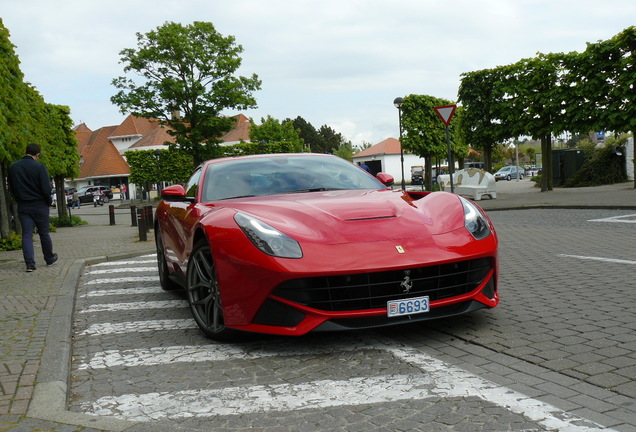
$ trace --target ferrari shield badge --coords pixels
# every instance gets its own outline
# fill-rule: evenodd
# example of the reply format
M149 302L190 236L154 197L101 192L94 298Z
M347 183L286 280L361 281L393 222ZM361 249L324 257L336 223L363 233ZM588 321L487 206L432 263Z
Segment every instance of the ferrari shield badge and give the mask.
M405 253L405 251L403 247L399 245L395 246L395 247L398 253L403 254Z

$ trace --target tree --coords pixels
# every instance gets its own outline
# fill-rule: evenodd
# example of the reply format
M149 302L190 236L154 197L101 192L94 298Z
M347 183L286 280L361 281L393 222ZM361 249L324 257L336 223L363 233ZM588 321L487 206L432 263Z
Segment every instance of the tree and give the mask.
M219 154L219 137L231 129L234 120L221 114L224 109L245 109L257 107L252 93L260 89L261 82L255 73L251 77L235 76L242 62L240 55L243 51L242 45L237 45L233 36L225 37L218 33L211 22L198 22L185 26L172 22L167 22L146 34L137 33L138 49L124 49L120 53L125 73L133 72L141 78L140 83L126 76L115 78L111 83L120 91L110 99L124 113L128 112L141 117L158 119L171 130L176 142L171 145L191 155L195 165Z
M351 142L349 141L348 141L344 143L333 153L334 155L346 160L352 162L353 160L354 149Z
M341 148L342 146L351 145L351 144L341 133L337 132L332 128L326 125L322 125L318 131L319 140L321 148L320 152L329 154L333 154Z
M261 117L261 125L256 125L254 121L250 119L251 126L250 131L250 140L259 144L284 143L288 147L295 149L298 153L302 150L304 142L300 136L300 132L296 130L292 122L281 122L274 118L268 115L267 119Z
M493 164L493 149L501 142L507 138L503 132L500 121L493 115L497 105L497 101L502 97L501 80L501 70L493 69L486 69L478 71L463 73L458 94L458 98L464 110L459 126L466 142L476 149L483 150L485 169L492 172Z
M400 140L403 148L416 154L425 159L425 185L428 190L432 190L432 161L434 157L441 158L447 157L448 151L445 126L439 118L434 107L450 105L452 101L425 95L410 95L404 98L401 106L403 135ZM468 149L462 150L458 147L458 138L454 121L449 128L451 135L451 146L454 153L467 154Z
M565 107L565 115L573 131L583 133L591 131L611 130L618 133L630 132L636 137L636 103L635 99L636 27L631 26L609 40L595 43L588 43L584 53L572 53L565 58L564 69L563 88L568 88L570 97L569 102ZM636 169L636 157L632 162ZM634 185L636 189L636 178Z
M292 120L288 118L284 120L284 123L292 122L293 126L298 132L300 137L304 142L304 147L305 151L314 152L319 152L322 141L313 125L300 116L299 116Z
M24 97L25 85L23 81L23 75L19 67L19 60L14 50L15 46L9 40L9 32L4 26L2 19L0 17L0 179L2 183L0 187L0 235L2 239L8 239L10 235L10 224L9 195L5 179L8 173L8 166L23 154L25 145L20 136L20 132L23 128L24 122L24 116L28 111Z
M64 204L66 200L64 184L65 178L75 178L79 173L79 166L80 158L77 141L73 127L73 122L70 116L70 108L66 106L46 104L45 108L46 116L45 120L47 124L46 135L46 151L43 156L43 162L47 167L49 174L55 181L57 202L61 204L57 206L58 216L61 218L67 215L67 210Z

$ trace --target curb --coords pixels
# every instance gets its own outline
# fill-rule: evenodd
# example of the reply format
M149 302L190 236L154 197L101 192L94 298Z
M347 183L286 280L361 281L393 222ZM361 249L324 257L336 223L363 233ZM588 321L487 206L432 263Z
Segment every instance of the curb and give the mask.
M55 305L53 309L47 334L39 372L31 401L26 416L44 420L111 431L122 432L138 423L114 418L100 417L68 411L68 395L71 366L72 346L72 330L74 310L79 279L86 265L137 257L156 252L153 250L94 257L76 260L71 264L66 273L61 276Z

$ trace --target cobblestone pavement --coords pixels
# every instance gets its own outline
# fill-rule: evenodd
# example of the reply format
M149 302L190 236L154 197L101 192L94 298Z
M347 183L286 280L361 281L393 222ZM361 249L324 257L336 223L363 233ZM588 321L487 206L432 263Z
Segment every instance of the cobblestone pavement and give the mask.
M86 260L103 260L136 255L155 250L152 241L140 242L137 227L132 227L129 209L118 210L115 214L115 225L111 226L107 207L84 206L79 210L74 210L75 214L90 222L90 224L67 228L60 228L51 234L55 250L60 258L56 264L49 267L44 264L37 235L34 240L37 268L36 272L26 273L21 251L0 252L0 430L57 431L91 430L80 426L76 428L26 417L36 384L43 379L37 374L43 370L59 367L63 371L64 359L57 359L53 364L41 365L46 350L47 336L52 335L52 326L70 318L56 316L54 312L58 303L72 302L74 293L70 292L63 286L67 278L77 277ZM55 330L69 329L69 325L62 322ZM70 334L62 332L59 339L68 339ZM71 340L60 340L59 344L69 344ZM51 216L57 216L53 208Z
M139 242L136 227L132 227L129 210L117 210L117 225L110 226L106 207L94 209L85 207L75 213L89 221L89 225L60 229L52 235L55 250L60 256L59 263L48 268L43 264L36 241L37 272L25 273L20 251L0 252L0 414L0 431L68 431L123 430L122 424L101 422L66 411L66 403L70 356L70 325L76 285L86 263L111 260L140 255L154 251L151 233L147 242ZM488 211L510 208L553 207L587 208L592 207L636 209L636 191L631 183L618 185L541 193L531 189L503 191L509 185L498 187L498 199L478 202ZM571 359L549 359L550 350L520 341L518 346L503 346L508 353L535 358L537 362L551 362L554 370L563 371L580 385L598 386L600 393L608 385L633 398L634 381L619 382L610 372L619 369L633 372L634 356L626 356L608 367L596 352L587 354L592 359L590 368L575 364ZM567 332L567 324L576 323L577 316L562 316L555 310L552 315L558 323L554 328L568 344L573 353L581 350L581 344ZM590 290L599 289L583 275L593 275L601 263L572 261L572 267L580 277L581 286ZM618 343L633 343L633 321L625 324L628 331L608 338L598 338L599 347L609 352ZM502 272L520 265L538 269L535 280L528 283L542 283L549 275L531 261L537 254L530 251L521 263L508 263L502 258ZM620 323L601 321L588 331L611 334ZM603 255L593 248L598 244L592 238L587 246L593 251L569 250L568 255ZM467 328L464 340L471 341L477 336ZM530 340L535 330L530 326L524 334ZM538 224L535 228L537 233L549 237ZM633 289L633 281L629 278L621 281ZM493 344L497 344L496 335L489 335ZM627 271L618 268L616 278ZM588 312L596 312L592 304ZM520 247L526 239L519 239Z

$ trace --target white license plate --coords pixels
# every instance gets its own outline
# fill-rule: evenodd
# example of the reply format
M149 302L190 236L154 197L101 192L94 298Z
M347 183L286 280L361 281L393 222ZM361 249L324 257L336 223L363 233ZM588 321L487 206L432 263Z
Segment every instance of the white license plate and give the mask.
M399 300L392 300L387 302L387 316L392 317L425 313L430 311L429 298L428 296L419 297Z

